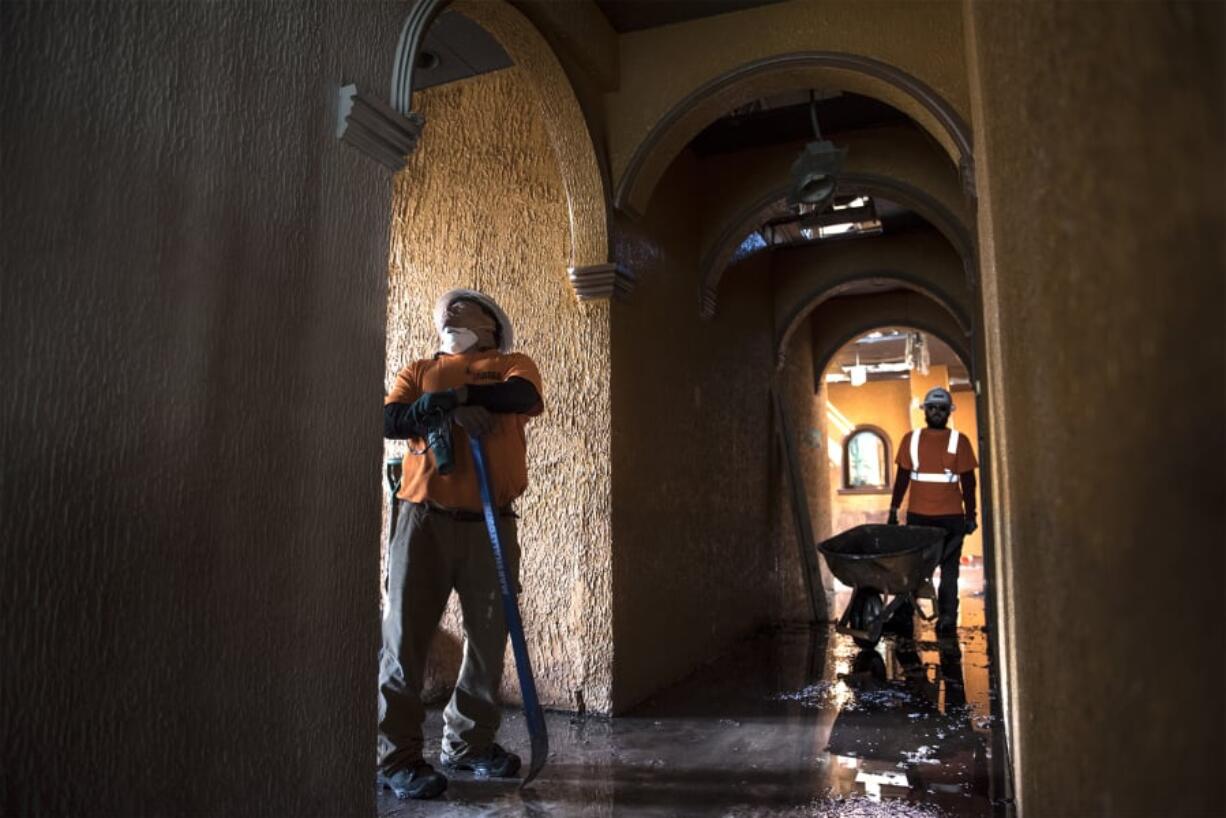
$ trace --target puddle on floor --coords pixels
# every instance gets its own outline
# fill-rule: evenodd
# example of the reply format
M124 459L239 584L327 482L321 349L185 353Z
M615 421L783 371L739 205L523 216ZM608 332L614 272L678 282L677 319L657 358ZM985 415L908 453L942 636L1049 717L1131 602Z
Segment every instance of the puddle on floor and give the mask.
M547 714L551 743L550 762L529 790L521 793L513 782L491 782L456 775L442 798L429 802L399 802L388 793L378 795L379 816L726 816L730 818L812 816L851 818L1009 815L1003 800L1003 771L991 748L1000 745L990 704L988 640L982 629L963 628L956 639L936 640L927 625L919 627L916 640L886 640L867 652L829 628L782 628L758 636L626 716L615 719ZM499 741L518 752L528 747L523 715L508 710ZM442 714L434 708L427 719L427 746L438 747ZM982 604L981 599L963 597L963 608Z

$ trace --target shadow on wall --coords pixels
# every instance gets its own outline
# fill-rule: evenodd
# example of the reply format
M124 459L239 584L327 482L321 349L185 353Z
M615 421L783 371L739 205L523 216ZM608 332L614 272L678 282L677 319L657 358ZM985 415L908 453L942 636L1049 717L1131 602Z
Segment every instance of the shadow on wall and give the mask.
M712 321L700 318L697 301L699 167L691 155L682 155L670 170L644 219L616 223L617 259L634 269L638 282L633 300L613 308L613 361L614 591L616 646L615 706L620 712L721 654L730 644L773 618L778 601L777 555L770 540L769 469L772 448L769 387L772 370L770 299L764 258L746 258L745 275L729 277L727 307Z

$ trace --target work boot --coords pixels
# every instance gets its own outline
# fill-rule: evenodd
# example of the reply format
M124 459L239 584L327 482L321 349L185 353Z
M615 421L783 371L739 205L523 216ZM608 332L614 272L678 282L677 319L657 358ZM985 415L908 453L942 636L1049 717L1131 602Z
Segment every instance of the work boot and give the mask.
M383 787L392 790L398 799L430 799L436 797L445 791L448 785L447 778L434 770L431 765L421 762L411 768L398 768L391 773L378 772L377 782Z
M463 771L471 771L474 775L484 778L488 777L503 778L515 776L521 767L521 761L518 755L507 751L495 742L481 751L472 751L459 758L451 758L443 754L439 755L442 765L450 770Z

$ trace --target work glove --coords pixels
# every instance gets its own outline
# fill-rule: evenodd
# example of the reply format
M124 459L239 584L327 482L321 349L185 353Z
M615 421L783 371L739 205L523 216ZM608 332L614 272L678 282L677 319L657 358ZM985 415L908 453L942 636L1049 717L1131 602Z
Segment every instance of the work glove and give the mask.
M891 508L888 513L887 524L890 525L899 525L898 513L896 509Z
M967 516L965 519L965 525L964 534L969 535L973 533L977 530L978 526L976 518L973 516Z
M415 403L415 410L419 417L424 418L437 413L446 414L455 409L459 403L454 390L443 390L445 391L430 392L423 394Z

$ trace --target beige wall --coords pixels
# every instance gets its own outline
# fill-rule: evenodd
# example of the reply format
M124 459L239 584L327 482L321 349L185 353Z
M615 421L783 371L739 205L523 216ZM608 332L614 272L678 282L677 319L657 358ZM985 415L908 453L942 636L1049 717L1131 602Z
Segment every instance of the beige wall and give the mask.
M761 275L740 277L726 310L713 321L703 321L697 314L697 209L694 205L695 166L686 156L673 167L656 204L641 222L620 221L615 232L616 259L637 273L639 283L631 301L612 306L613 477L615 709L621 711L667 683L676 680L770 618L778 593L771 545L767 472L770 455L769 386L772 364L769 292Z
M1222 4L969 3L969 18L984 291L997 516L1011 726L1023 815L1147 816L1220 814L1223 757L1222 534L1226 493L1223 481L1224 264L1223 143L1226 138Z
M518 67L420 93L416 103L430 124L419 150L396 180L387 325L387 384L399 367L438 349L431 316L436 297L455 286L475 287L498 300L515 324L517 349L533 357L542 371L547 411L529 425L529 489L520 502L521 607L540 696L547 706L574 708L579 690L589 708L609 710L612 666L609 434L609 319L607 302L578 304L566 277L568 217L562 180L532 88ZM457 601L453 596L433 651L426 692L434 698L448 693L458 671L462 630ZM520 697L514 672L505 673L502 695L511 702Z
M377 602L380 438L377 411L383 375L389 173L335 138L335 93L341 79L384 94L400 19L397 5L290 4L126 3L5 3L0 7L3 138L0 150L0 355L6 383L0 394L0 556L3 813L13 815L372 815L379 618Z

